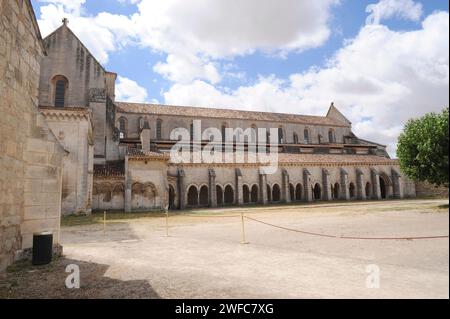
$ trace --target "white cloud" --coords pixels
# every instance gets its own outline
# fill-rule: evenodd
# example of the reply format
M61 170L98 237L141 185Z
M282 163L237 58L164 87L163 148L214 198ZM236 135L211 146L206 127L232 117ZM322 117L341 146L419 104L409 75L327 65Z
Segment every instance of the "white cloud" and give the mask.
M94 16L89 16L82 11L85 0L39 0L49 4L41 8L41 18L39 22L44 36L59 26L64 15L69 18L71 27L91 51L103 64L109 60L107 55L133 40L145 47L167 54L167 60L156 65L155 70L170 80L184 82L196 79L201 79L214 83L220 80L217 68L218 59L250 54L258 50L271 54L283 55L289 52L298 52L324 44L331 32L329 27L330 10L339 0L300 1L296 0L249 0L243 1L217 0L213 1L203 0L167 0L163 1L147 0L119 0L120 2L137 4L138 12L128 17L104 13Z
M138 85L137 82L121 76L118 76L118 81L116 85L116 100L124 102L131 102L142 103L147 102L148 96L146 89Z
M389 19L395 17L402 19L414 21L419 21L422 14L422 4L415 2L412 0L382 0L375 4L368 5L365 12L370 13L367 19L367 24L379 24L383 20Z
M214 63L207 60L206 61L201 59L195 55L183 54L185 55L179 55L169 54L165 63L159 62L154 66L153 70L162 75L171 81L179 83L188 83L198 78L205 79L214 84L220 81L221 77Z
M164 95L167 104L186 104L238 108L257 110L323 115L332 100L354 124L354 131L361 137L387 144L390 153L395 154L396 139L407 119L419 116L426 112L438 111L449 104L448 90L449 86L449 16L447 12L439 12L429 16L423 21L421 31L397 32L380 25L368 25L362 28L358 35L337 52L326 68L320 69L312 69L303 73L293 74L287 81L272 77L260 78L255 85L241 87L232 91L219 89L202 81L195 81L189 85L174 84Z
M109 53L118 50L131 41L129 30L133 30L130 19L128 17L106 13L101 13L94 17L86 16L79 14L83 11L81 5L86 1L80 0L73 2L65 0L40 0L50 3L40 8L41 12L40 19L38 20L42 35L45 37L56 29L61 25L62 18L68 18L70 27L96 58L100 63L104 64L108 63Z

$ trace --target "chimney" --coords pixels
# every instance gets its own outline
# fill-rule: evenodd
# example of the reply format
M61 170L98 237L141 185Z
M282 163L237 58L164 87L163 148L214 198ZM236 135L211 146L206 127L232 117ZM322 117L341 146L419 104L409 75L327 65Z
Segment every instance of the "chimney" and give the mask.
M150 151L150 127L148 123L147 119L145 119L144 124L142 130L140 134L141 144L142 146L142 150L146 151Z

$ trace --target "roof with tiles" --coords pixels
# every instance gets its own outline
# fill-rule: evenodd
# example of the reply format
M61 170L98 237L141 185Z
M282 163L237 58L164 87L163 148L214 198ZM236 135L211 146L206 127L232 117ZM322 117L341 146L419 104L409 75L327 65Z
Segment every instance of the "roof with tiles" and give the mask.
M170 105L148 104L133 103L119 102L115 102L118 112L125 113L131 113L175 116L202 117L222 119L239 119L259 121L279 122L288 123L296 123L312 125L319 125L336 126L349 127L349 125L343 122L328 117L290 114L284 113L257 112L253 111L244 111L228 109L223 109L200 107L176 106Z
M372 155L360 155L338 154L302 154L282 153L278 153L278 164L301 164L313 166L322 165L398 165L398 160L387 158L382 156ZM126 154L133 158L144 159L161 158L170 161L170 153L159 153L143 151L139 149L129 148ZM237 163L227 161L224 153L223 156L223 164L238 164L242 163L247 164L256 164L260 163L264 165L259 159L257 155L255 158L256 162L252 162L248 160L248 153L245 153L243 159L237 161L235 157L233 160ZM202 155L194 156L194 153L190 153L191 163L184 163L187 164L203 164L192 161L194 158L202 160Z
M126 156L133 158L152 158L169 159L169 154L151 151L147 151L140 149L129 147L126 150Z
M387 164L389 165L397 163L398 161L394 159L390 159L385 157L372 155L358 155L336 154L338 155L330 154L301 154L279 153L278 158L279 163L298 163L313 164L317 163L322 164L339 164L346 163L351 164L368 163L373 164L377 163L382 164Z
M124 162L122 161L116 161L114 162L109 162L105 164L95 164L94 167L94 176L97 177L124 177L125 173Z

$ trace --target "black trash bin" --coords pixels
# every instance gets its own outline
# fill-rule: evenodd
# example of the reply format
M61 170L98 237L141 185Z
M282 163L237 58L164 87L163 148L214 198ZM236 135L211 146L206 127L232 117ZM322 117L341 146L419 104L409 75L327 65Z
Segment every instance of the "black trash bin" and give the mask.
M42 233L37 233L33 235L32 261L32 265L44 265L48 264L52 261L53 251L53 234L50 232L44 232Z

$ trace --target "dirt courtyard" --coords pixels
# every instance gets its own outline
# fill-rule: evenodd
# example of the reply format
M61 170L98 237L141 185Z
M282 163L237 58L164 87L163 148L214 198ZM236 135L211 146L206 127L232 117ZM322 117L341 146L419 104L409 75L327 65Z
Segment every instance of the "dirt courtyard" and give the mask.
M34 268L29 266L10 271L0 276L0 298L28 297L97 298L449 298L449 238L413 240L368 240L319 237L272 227L245 218L245 233L249 244L241 244L241 211L246 216L283 227L338 236L371 237L445 236L449 234L449 211L441 205L448 204L448 200L404 200L398 201L311 204L199 210L175 215L171 213L169 220L169 237L166 237L166 219L160 216L125 220L109 220L104 234L102 224L63 227L61 238L65 256L49 266ZM67 275L64 268L69 264L79 264L81 277L81 289L65 289L64 281ZM367 288L367 282L374 276L373 269L379 269L379 288Z

